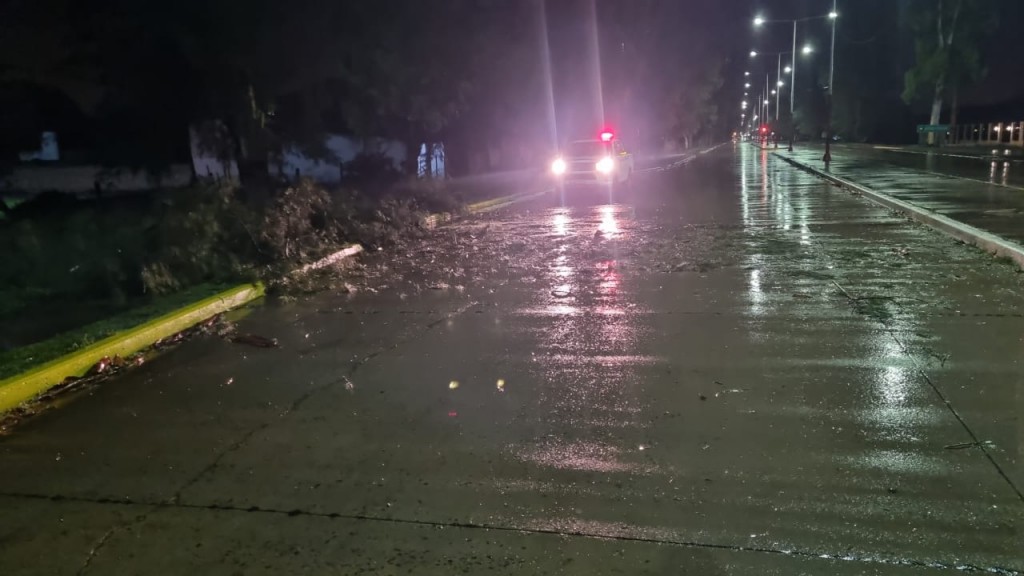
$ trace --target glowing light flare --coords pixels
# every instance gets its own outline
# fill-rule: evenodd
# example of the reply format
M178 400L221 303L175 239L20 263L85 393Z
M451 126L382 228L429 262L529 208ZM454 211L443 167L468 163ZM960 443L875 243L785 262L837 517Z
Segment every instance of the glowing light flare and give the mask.
M552 163L551 168L552 172L556 175L560 175L564 174L567 170L567 164L564 159L560 158L556 158Z
M601 142L611 142L614 138L614 133L608 130L601 132L600 136Z
M612 172L614 168L615 164L613 159L609 157L605 157L598 161L595 166L598 172L604 174L608 174Z

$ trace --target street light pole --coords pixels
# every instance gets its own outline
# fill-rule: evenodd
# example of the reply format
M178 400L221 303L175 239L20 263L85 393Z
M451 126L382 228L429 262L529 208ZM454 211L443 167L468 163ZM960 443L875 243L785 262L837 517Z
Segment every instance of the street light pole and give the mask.
M761 122L758 124L763 124L764 120L763 111L763 95L759 92L758 99L758 112L757 117L761 119ZM755 125L755 129L759 139L761 135L760 125Z
M779 104L781 92L781 58L782 54L781 51L778 55L777 71L776 94L776 116L775 114L776 123L778 123L779 115Z
M835 52L837 9L837 0L833 0L833 6L832 11L829 15L832 24L831 35L830 63L829 74L829 80L827 102L827 114L825 152L822 160L827 164L831 162L832 121Z
M770 72L766 71L765 86L765 112L766 110L765 119L770 118L770 103L769 105L770 91L769 84Z
M788 150L792 152L795 135L795 93L797 88L795 79L796 73L796 44L798 32L798 23L817 19L828 18L834 20L838 17L835 8L835 0L834 1L833 11L826 15L811 16L797 19L766 19L760 16L756 17L753 22L755 26L759 26L770 23L791 23L793 31L792 36L792 47L793 61L789 71L790 73L790 117L791 123L790 138ZM756 52L752 52L751 57L756 56ZM804 53L810 52L806 47Z
M795 79L797 59L796 57L797 25L797 20L793 20L792 53L793 55L791 69L790 92L790 121L791 125L788 151L792 153L795 134L795 119L794 115L796 84Z

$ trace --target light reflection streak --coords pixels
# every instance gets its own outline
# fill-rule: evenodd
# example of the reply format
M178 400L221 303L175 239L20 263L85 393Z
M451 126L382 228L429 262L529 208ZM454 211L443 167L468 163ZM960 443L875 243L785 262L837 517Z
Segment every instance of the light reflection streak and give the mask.
M556 213L553 217L553 221L554 231L556 235L563 236L567 235L569 218L565 213Z
M749 189L748 178L749 162L745 158L749 153L749 147L743 147L743 152L744 160L741 164L741 199L742 219L745 227L749 227L751 224L749 204Z
M578 215L570 209L555 210L546 215L553 247L547 260L546 281L538 283L533 302L515 312L531 316L540 341L534 363L542 385L537 402L543 404L536 426L547 427L551 414L557 414L564 433L557 436L544 435L531 442L511 444L508 451L531 469L546 468L595 472L644 474L656 471L649 454L640 456L635 441L596 442L576 435L570 421L585 429L601 426L631 432L645 424L637 415L649 410L638 385L640 366L665 363L665 358L642 354L639 321L642 317L620 269L620 250L633 231L630 208L619 205L600 205Z
M602 206L600 210L601 214L601 221L598 229L609 239L614 239L619 233L619 229L615 214L615 206Z
M748 285L748 293L751 305L750 309L751 315L758 316L765 314L765 296L762 291L761 280L761 269L752 269L749 274Z

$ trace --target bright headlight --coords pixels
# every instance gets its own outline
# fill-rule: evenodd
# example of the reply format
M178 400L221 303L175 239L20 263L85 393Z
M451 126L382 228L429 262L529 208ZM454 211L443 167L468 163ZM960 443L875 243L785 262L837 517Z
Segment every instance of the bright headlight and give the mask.
M605 157L598 161L596 165L596 169L603 174L607 174L611 172L614 168L614 160L609 157Z
M552 172L556 175L560 175L565 173L567 169L567 164L563 159L559 158L554 160L551 166Z

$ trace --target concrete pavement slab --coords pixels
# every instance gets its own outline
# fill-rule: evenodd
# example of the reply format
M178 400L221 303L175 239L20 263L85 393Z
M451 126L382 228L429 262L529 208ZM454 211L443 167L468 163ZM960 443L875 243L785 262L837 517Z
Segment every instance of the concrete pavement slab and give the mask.
M275 513L175 508L162 511L111 537L84 574L216 573L221 574L412 574L435 575L466 574L586 574L619 575L698 574L707 576L745 574L790 576L828 573L838 575L883 574L913 576L948 573L940 567L912 565L890 565L878 561L812 557L806 555L658 543L653 541L621 540L524 531ZM162 535L178 535L176 545L169 551L162 542Z

